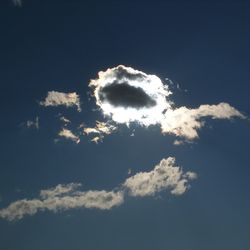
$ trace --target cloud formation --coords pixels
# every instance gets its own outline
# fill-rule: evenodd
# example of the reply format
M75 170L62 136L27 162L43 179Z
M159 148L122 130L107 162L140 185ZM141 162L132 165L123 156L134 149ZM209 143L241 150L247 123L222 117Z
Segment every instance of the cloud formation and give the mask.
M93 90L93 94L96 99L96 103L105 115L111 117L112 120L117 123L123 123L128 124L132 122L136 122L144 126L147 126L159 123L162 119L164 110L171 107L167 98L171 93L169 90L167 85L164 85L158 77L154 75L148 75L143 72L134 69L130 67L126 67L120 64L119 66L102 71L98 73L98 78L90 81L89 85Z
M49 91L45 100L40 102L40 105L45 106L45 107L52 106L56 107L57 106L73 107L75 106L80 113L81 109L80 104L80 99L78 95L74 92L70 93L66 93L54 91Z
M82 208L93 208L97 209L106 210L110 209L123 203L123 192L105 191L90 191L85 191L87 192L76 191L70 195L63 195L61 192L61 195L47 196L29 200L25 199L19 200L10 204L7 208L0 210L0 218L9 220L10 221L22 219L26 215L33 215L40 211L44 211L46 210L55 212L64 211L71 209Z
M77 143L77 145L80 141L80 140L79 136L75 135L72 131L66 128L62 128L62 129L63 130L59 131L58 136L63 137L63 138L71 140Z
M161 122L161 128L163 134L173 134L177 136L187 138L185 139L192 140L198 138L198 133L197 131L203 127L205 123L202 118L210 117L213 119L229 119L235 117L244 119L246 117L238 111L227 103L222 103L215 105L202 105L196 109L189 109L185 107L181 107L176 109L168 109L164 114L164 118Z
M5 219L10 221L22 219L26 215L33 215L40 211L46 211L46 210L55 212L78 208L92 208L104 210L108 210L120 205L123 203L126 194L135 197L152 196L164 190L170 190L171 195L181 195L185 193L189 187L189 181L198 177L195 172L184 172L180 167L175 165L175 158L170 157L165 159L162 159L160 163L156 165L152 171L138 173L126 179L125 182L118 187L110 191L103 190L99 191L95 190L83 191L78 190L82 185L79 183L72 183L65 185L60 184L53 188L41 190L38 198L27 200L29 199L24 199L13 202L7 207L0 210L0 218Z
M94 137L90 140L96 143L99 143L97 142L102 141L105 135L108 135L114 132L117 128L115 126L108 123L97 121L95 127L84 127L83 132L87 135L94 134Z
M186 192L188 185L188 181L196 178L197 176L195 173L191 172L184 173L180 167L175 165L175 158L171 157L166 159L162 159L160 163L154 167L153 171L147 172L142 172L138 173L131 177L127 179L123 185L128 189L131 196L151 196L155 194L164 190L169 189L171 194L180 195Z
M132 123L136 123L142 126L159 125L163 134L173 134L176 136L181 137L187 140L193 140L198 138L198 130L204 126L204 118L209 117L213 119L229 119L236 117L244 119L245 116L227 103L220 103L216 105L202 105L196 109L190 109L184 106L176 108L173 102L170 101L171 92L168 85L163 83L160 78L154 75L149 75L145 73L122 65L98 72L98 78L90 81L89 85L93 90L93 94L96 100L97 105L108 119L117 125L122 124L130 125Z

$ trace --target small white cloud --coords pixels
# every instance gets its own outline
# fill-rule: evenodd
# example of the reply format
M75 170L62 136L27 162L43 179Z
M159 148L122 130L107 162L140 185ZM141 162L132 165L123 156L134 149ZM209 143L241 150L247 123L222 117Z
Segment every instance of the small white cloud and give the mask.
M96 126L94 127L84 127L83 132L87 135L93 134L95 135L94 138L91 139L92 142L98 143L103 140L104 136L113 133L117 128L115 126L108 123L97 121L96 122Z
M81 110L80 103L80 99L78 95L74 92L70 93L66 93L54 91L49 91L45 100L40 102L40 105L47 107L50 106L61 106L72 107L76 106L78 111L80 112Z
M130 177L124 182L123 186L128 189L131 196L150 196L154 195L159 192L164 190L169 189L172 194L176 195L180 195L186 192L188 185L188 180L194 179L197 175L195 173L191 172L184 173L180 167L175 165L175 158L169 157L170 158L162 159L161 161L152 171L148 172L141 172L134 175Z
M39 129L39 117L36 117L35 120L27 120L25 125L26 125L27 128L32 128Z
M183 145L186 143L182 140L175 140L173 143L173 145L178 146Z
M73 141L77 143L77 145L80 141L80 140L79 136L75 135L72 131L66 128L62 128L62 129L59 133L58 135L61 137L65 137L63 138L71 140Z
M61 115L60 114L59 118L62 123L66 126L71 123L71 121L65 117Z
M100 142L102 142L103 137L99 135L97 136L95 136L95 137L91 139L91 141L97 144Z

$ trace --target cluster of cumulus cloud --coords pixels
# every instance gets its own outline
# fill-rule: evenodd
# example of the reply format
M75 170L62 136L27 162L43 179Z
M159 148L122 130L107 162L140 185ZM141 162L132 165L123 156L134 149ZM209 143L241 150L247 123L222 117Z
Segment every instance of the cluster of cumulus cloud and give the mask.
M230 119L236 117L244 119L245 117L242 113L227 103L222 102L218 104L212 105L205 104L193 109L184 106L178 107L170 100L172 92L170 90L168 85L163 83L161 79L155 75L151 75L135 69L121 65L116 67L107 69L106 71L100 71L97 78L90 81L89 86L92 90L92 94L95 99L97 106L104 116L104 121L97 121L93 127L80 126L81 131L74 132L64 127L59 131L58 136L79 143L80 137L85 135L92 136L91 141L98 143L103 140L104 136L119 130L119 125L124 124L129 126L134 123L142 127L159 126L163 135L171 134L181 139L175 141L174 145L181 145L185 141L190 142L198 138L198 130L202 128L205 124L204 118L221 119ZM65 93L54 91L49 91L46 98L39 104L45 107L52 106L76 107L79 112L81 111L80 98L78 94L74 92L70 93Z
M80 183L72 183L65 185L60 184L53 188L41 190L38 198L30 199L24 199L13 202L7 207L0 210L0 218L9 220L10 221L22 219L26 215L33 215L40 211L46 211L58 212L73 209L87 208L90 209L92 208L104 210L108 210L114 207L121 205L124 201L126 195L136 197L153 196L162 191L167 190L174 195L181 195L185 193L190 186L189 181L194 179L198 176L193 172L184 172L181 167L177 166L173 157L169 157L161 160L159 164L156 165L152 171L146 172L141 172L129 177L119 186L110 191L102 190L94 190L82 191L78 189L82 186Z
M90 81L89 86L92 91L92 95L95 99L98 110L102 112L103 116L103 121L96 121L91 128L84 123L80 124L77 131L73 131L68 127L72 122L62 114L58 116L63 125L61 129L58 133L58 136L79 143L81 136L91 136L91 141L97 143L102 141L104 137L120 130L120 124L127 125L136 124L142 127L159 126L163 135L171 134L178 138L174 141L174 145L181 145L186 142L191 142L199 137L198 132L205 124L204 118L221 119L230 119L234 117L245 119L246 117L239 111L227 103L222 102L218 104L212 105L205 104L193 109L183 106L177 108L170 98L172 93L169 88L168 84L162 82L160 78L155 75L150 75L130 67L119 65L119 66L99 72L97 78ZM10 220L17 220L22 218L26 215L33 215L40 211L63 211L76 208L91 208L107 210L120 205L124 202L126 196L140 197L149 196L153 196L164 190L169 190L170 194L175 195L180 195L185 193L189 187L189 182L197 177L196 173L190 171L184 172L180 167L175 165L175 158L169 157L161 160L150 172L141 172L129 177L119 186L110 191L102 190L94 190L80 191L81 184L77 183L73 183L66 185L58 185L54 188L45 190L41 190L38 198L17 200L5 208L0 209L0 218ZM76 108L77 112L81 112L81 106L80 97L76 92L66 93L55 91L48 91L46 98L38 103L44 107L54 107L63 106L67 108ZM39 119L37 116L36 119L27 121L26 126L39 129Z

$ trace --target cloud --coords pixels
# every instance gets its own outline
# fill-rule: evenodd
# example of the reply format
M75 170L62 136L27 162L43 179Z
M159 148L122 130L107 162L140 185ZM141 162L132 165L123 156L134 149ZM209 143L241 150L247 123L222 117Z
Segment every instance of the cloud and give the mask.
M73 192L78 188L82 186L82 184L80 183L68 183L70 184L62 185L60 184L53 188L48 189L40 191L40 196L42 199L51 198L58 196L60 196L64 194L72 193Z
M178 146L183 145L186 143L184 141L180 140L175 140L173 143L173 145Z
M162 160L158 165L156 165L152 171L148 172L142 172L138 173L133 176L128 178L123 185L127 190L128 188L130 196L151 196L155 194L164 190L169 189L172 194L179 195L183 194L187 190L188 186L188 181L197 178L196 174L192 172L184 173L181 168L175 165L175 158L170 157Z
M33 215L40 211L44 211L46 210L55 212L64 211L71 209L82 208L94 208L103 210L107 210L119 205L123 202L123 192L105 191L94 191L89 191L83 192L79 191L74 193L70 195L64 195L61 192L61 196L56 195L41 197L39 199L35 199L27 200L28 199L19 200L10 204L7 208L0 210L0 218L9 220L10 221L22 219L26 215Z
M202 105L196 109L190 109L186 107L175 107L174 103L169 100L171 93L168 85L163 83L160 78L154 75L149 75L145 73L122 65L98 72L98 78L90 81L89 85L93 90L93 94L96 100L96 103L108 120L118 125L125 124L128 126L132 123L136 123L142 126L159 125L163 134L172 134L190 141L198 138L198 130L205 126L204 118L209 117L213 119L230 119L234 117L242 118L246 118L243 114L227 103L220 103L216 105Z
M135 197L152 196L166 189L170 190L170 193L174 195L181 195L185 193L189 187L189 181L197 178L197 174L189 171L185 173L180 167L175 165L175 158L171 157L164 159L162 159L160 163L156 165L152 171L138 173L126 179L124 183L110 191L103 190L99 191L94 190L84 191L80 191L81 183L72 183L65 185L60 184L53 188L41 190L38 198L32 199L24 199L15 201L5 208L0 209L0 218L9 220L9 221L21 219L26 215L33 215L40 211L44 211L46 210L56 212L79 208L94 208L104 210L108 210L120 205L123 203L126 194ZM128 174L132 174L130 170Z
M164 113L164 118L161 122L161 128L163 134L173 134L177 136L187 138L185 139L192 140L198 138L198 130L202 128L205 123L201 118L210 117L213 119L229 119L235 117L244 119L246 117L233 107L226 103L221 103L217 105L202 105L196 109L189 109L185 107L181 107L176 109L169 109Z
M164 85L158 77L154 75L148 75L143 72L134 69L130 67L126 67L120 64L119 66L102 71L98 73L98 78L90 81L89 85L93 90L93 94L96 99L96 103L102 111L104 115L111 117L112 120L117 123L123 123L128 124L132 122L137 122L144 126L146 126L159 123L163 116L163 111L168 108L170 108L170 104L167 98L171 93L169 90L167 85Z
M121 83L117 83L116 81L111 84L100 89L99 96L100 100L104 103L106 102L116 107L134 108L139 109L145 107L151 107L156 105L156 103L150 96L145 93L143 89L138 87L134 87L128 84L128 82Z
M78 95L74 92L70 93L66 93L54 91L49 91L45 100L40 102L40 105L47 107L50 106L61 106L72 107L76 106L78 111L80 112L81 110L80 103L80 99Z
M95 136L90 140L92 141L96 143L97 143L103 139L105 135L108 135L114 132L117 128L115 126L108 123L97 121L95 127L84 127L83 132L87 135L94 134Z
M72 131L66 128L62 128L62 130L57 134L61 137L65 137L63 138L71 140L77 143L77 145L80 141L80 140L79 136L75 135Z
M14 5L14 6L21 7L22 7L22 0L12 0L12 1Z
M66 126L71 123L71 121L65 117L61 115L59 115L59 120Z
M27 120L25 125L26 125L27 128L32 128L39 129L39 117L38 116L33 120Z

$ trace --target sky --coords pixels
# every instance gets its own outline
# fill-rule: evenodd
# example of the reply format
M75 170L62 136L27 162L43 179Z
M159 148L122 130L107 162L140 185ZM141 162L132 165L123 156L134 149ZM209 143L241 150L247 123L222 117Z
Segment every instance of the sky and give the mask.
M83 250L126 250L184 250L221 250L250 249L250 168L250 142L249 63L250 49L249 18L250 4L245 1L128 1L10 0L0 2L0 89L1 128L0 133L0 248L8 250Z

